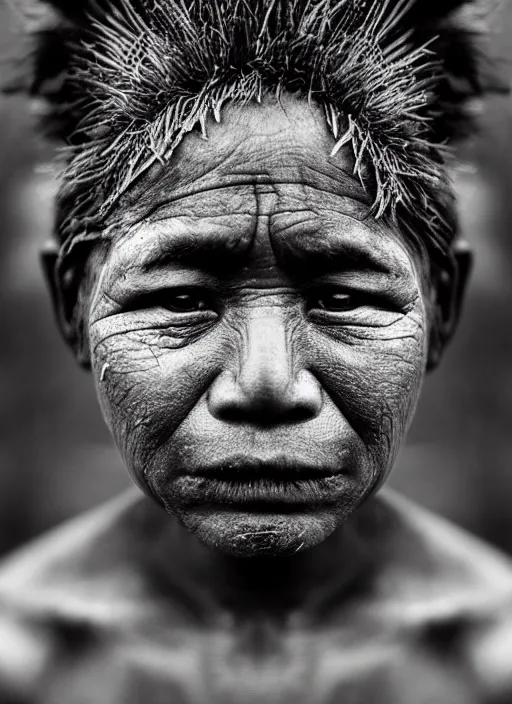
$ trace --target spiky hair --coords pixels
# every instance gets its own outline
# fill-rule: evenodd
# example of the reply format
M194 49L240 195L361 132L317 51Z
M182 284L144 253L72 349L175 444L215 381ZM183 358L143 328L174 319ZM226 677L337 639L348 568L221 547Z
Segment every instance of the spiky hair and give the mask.
M38 29L30 92L47 103L46 129L66 145L67 157L59 199L57 231L65 251L74 241L99 237L104 223L121 196L153 165L168 162L185 133L198 127L204 130L210 114L220 121L224 103L259 100L266 91L291 91L322 106L338 148L349 143L355 155L355 172L374 198L374 216L391 218L436 254L447 255L454 233L453 197L447 180L446 146L468 130L468 101L484 92L472 27L458 21L454 14L472 0L72 0L42 0L53 12L53 21Z

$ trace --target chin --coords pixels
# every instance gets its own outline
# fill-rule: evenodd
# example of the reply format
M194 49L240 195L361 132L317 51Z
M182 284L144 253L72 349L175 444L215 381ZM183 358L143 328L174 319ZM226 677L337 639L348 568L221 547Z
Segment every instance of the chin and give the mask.
M319 544L335 530L339 522L331 511L281 513L255 512L232 510L204 510L188 512L179 516L180 522L204 544L231 556L247 558L254 557L277 557L295 554Z

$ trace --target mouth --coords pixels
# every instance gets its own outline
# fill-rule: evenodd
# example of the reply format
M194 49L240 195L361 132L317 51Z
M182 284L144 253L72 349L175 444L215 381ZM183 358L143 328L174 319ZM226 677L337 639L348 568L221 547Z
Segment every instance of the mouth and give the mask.
M206 506L222 508L223 510L264 512L291 512L335 503L345 479L339 468L329 467L283 458L262 459L238 456L221 462L198 468L179 477L175 481L174 489L178 490L181 500L190 506Z

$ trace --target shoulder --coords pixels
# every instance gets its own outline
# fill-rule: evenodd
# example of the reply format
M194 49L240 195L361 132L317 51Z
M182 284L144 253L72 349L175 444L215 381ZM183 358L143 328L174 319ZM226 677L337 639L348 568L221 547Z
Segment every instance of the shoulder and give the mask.
M101 623L112 618L132 601L138 586L133 534L134 528L131 518L136 517L138 495L129 492L52 530L0 561L0 609L26 618L39 619L66 619Z
M411 579L421 591L420 582L427 592L432 587L436 593L443 594L442 602L447 610L451 606L445 599L451 594L455 604L477 603L481 600L492 603L506 601L512 597L512 559L497 549L440 516L436 515L403 497L388 491L380 497L386 524L386 534L391 535L391 540L384 540L384 547L389 551L388 562L398 568L407 569ZM424 598L428 598L428 593L423 593Z
M422 634L422 643L440 655L455 659L471 678L483 704L492 704L512 701L512 561L508 556L442 518L393 493L385 493L382 499L386 526L393 522L395 528L386 530L392 538L383 540L384 550L389 551L388 562L392 567L386 578L382 592L384 607L392 610L415 632Z
M33 693L35 684L40 681L43 673L46 669L52 655L52 645L50 640L37 622L0 608L0 703L5 704L25 704L33 701Z
M48 672L58 673L73 652L76 657L91 651L98 653L105 638L133 627L144 608L144 587L134 554L133 523L137 521L137 495L130 492L51 531L4 559L0 564L0 703L34 702L34 692L46 678Z

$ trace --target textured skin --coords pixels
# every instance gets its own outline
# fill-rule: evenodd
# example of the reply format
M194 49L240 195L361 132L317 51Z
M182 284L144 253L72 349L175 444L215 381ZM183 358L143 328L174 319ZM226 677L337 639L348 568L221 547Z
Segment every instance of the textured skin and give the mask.
M349 150L328 158L332 141L319 111L291 98L283 103L233 110L222 125L212 126L210 141L190 134L166 176L145 187L145 197L126 207L89 308L91 361L104 414L128 468L139 484L213 544L232 545L252 530L252 521L268 532L265 539L285 540L289 549L321 541L384 478L392 464L411 415L427 363L428 325L422 267L398 236L368 216L369 202L351 174ZM195 490L182 474L247 453L260 459L284 455L292 461L343 469L331 482L315 516L290 515L269 523L251 518L245 531L237 520L216 512L188 510ZM158 303L158 292L174 287L202 287L216 298L212 311L178 315ZM327 285L362 298L353 309L336 314L307 309L309 291L324 290ZM179 252L196 246L203 256L198 265L181 262ZM149 307L136 299L152 290L157 300ZM168 265L152 266L151 262L167 255Z

